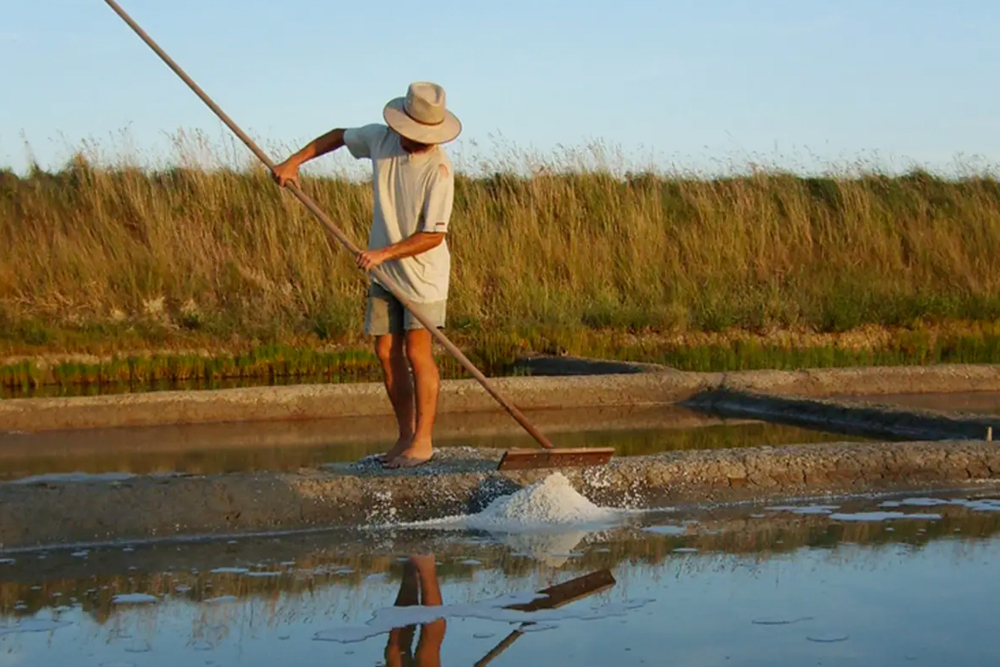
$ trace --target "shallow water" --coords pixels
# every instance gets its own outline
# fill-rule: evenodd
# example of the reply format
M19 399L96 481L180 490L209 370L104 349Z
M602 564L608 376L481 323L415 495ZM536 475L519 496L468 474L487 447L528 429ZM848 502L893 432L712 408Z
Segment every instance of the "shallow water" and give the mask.
M396 438L392 417L361 418L282 422L210 424L70 431L34 434L0 433L0 480L14 480L39 475L78 473L179 473L204 474L312 468L328 463L352 461L387 450ZM536 411L528 417L560 447L614 447L618 457L675 450L741 447L848 440L859 441L859 437L836 435L789 426L745 421L729 421L703 416L676 405L645 409L609 409ZM444 446L469 446L505 448L537 446L506 413L442 414L436 423L437 444Z
M491 660L490 665L910 665L982 665L1000 662L1000 641L995 614L1000 587L1000 500L955 494L850 500L827 499L703 510L668 510L623 515L618 525L510 532L387 528L202 543L141 545L0 554L0 665L376 665L402 658L407 632L391 628L409 623L418 665L475 665L519 628L524 631ZM565 606L530 613L509 608L553 585L573 581L577 585L555 598ZM396 601L422 587L430 603L438 591L442 605L396 606Z

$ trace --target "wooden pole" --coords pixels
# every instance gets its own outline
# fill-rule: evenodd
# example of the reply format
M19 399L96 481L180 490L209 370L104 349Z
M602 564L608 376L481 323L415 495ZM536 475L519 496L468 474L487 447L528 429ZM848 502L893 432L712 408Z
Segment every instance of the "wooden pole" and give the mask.
M447 351L458 360L461 364L508 413L545 449L554 449L553 444L530 423L520 410L498 392L487 379L463 353L438 329L431 324L400 292L380 267L375 267L370 273L398 299ZM178 75L272 172L275 165L263 151L236 124L152 39L114 0L104 0L162 60ZM289 182L285 187L321 222L328 233L345 247L355 257L361 251L298 186L295 182Z

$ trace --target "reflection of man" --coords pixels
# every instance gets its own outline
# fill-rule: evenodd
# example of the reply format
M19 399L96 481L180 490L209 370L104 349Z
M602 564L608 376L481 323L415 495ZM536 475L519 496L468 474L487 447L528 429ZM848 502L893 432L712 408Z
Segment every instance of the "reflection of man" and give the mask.
M446 629L446 621L442 618L429 623L421 625L420 634L415 653L411 654L411 646L415 629L414 625L393 629L390 633L385 652L386 667L441 667L440 652ZM404 564L403 577L395 606L442 606L442 598L436 574L436 567L434 555L411 555Z

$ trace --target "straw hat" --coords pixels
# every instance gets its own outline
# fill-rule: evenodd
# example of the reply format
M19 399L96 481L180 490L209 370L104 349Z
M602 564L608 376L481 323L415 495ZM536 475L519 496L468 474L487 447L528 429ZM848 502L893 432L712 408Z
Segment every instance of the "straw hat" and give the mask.
M443 144L451 141L458 136L462 128L461 123L457 117L446 109L446 98L444 89L439 85L428 82L414 82L409 85L406 96L390 100L384 107L383 116L387 124L400 135L417 142L427 144Z

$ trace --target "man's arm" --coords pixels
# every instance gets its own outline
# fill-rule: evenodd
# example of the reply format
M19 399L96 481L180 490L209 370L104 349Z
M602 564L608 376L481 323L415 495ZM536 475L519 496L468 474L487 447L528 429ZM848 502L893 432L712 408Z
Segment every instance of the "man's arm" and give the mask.
M344 136L345 129L336 128L316 138L283 162L275 166L273 176L279 185L283 186L289 181L297 178L299 166L310 160L334 151L345 145Z
M358 254L356 260L356 265L363 270L367 271L385 262L420 254L436 247L444 241L445 233L419 232L404 240L381 249L365 251Z

